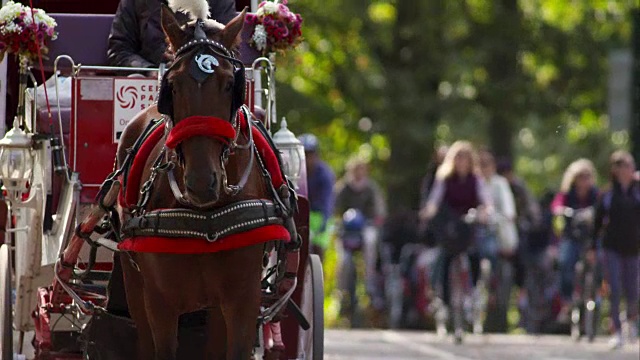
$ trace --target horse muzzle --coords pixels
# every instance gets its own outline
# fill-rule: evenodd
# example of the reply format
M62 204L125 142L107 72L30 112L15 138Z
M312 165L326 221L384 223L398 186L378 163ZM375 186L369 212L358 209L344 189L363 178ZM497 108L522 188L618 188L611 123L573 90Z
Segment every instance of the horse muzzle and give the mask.
M197 208L205 208L214 205L220 197L221 189L221 183L218 176L214 173L202 174L195 174L189 176L185 176L186 199L188 200L191 205Z

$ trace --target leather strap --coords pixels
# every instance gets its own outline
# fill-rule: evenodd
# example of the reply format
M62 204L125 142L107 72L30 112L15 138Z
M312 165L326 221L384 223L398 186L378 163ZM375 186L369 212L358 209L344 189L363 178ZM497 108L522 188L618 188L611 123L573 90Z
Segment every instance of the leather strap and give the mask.
M284 221L278 212L273 202L265 200L250 200L237 202L211 212L203 212L186 209L178 209L150 211L140 216L133 217L124 224L123 229L124 237L145 236L152 236L180 238L204 238L211 242L223 237L251 230L268 225L283 225Z

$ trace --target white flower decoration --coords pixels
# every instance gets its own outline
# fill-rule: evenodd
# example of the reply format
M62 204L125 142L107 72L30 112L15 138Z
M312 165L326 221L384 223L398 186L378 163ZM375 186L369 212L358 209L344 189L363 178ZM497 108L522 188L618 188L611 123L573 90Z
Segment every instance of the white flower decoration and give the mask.
M264 6L261 8L265 14L274 14L278 12L278 5L274 2L266 2Z
M267 34L265 29L263 25L260 24L255 26L255 28L253 36L253 40L257 49L257 50L262 51L266 49L267 43Z

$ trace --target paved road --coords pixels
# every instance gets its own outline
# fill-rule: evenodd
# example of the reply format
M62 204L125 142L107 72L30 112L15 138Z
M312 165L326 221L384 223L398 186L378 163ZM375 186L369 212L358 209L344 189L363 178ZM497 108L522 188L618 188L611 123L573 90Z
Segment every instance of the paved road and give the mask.
M325 360L373 360L380 359L409 360L413 359L462 360L480 359L501 360L513 359L522 360L628 360L640 360L640 344L626 345L623 349L616 351L609 351L606 338L599 338L592 344L585 342L575 343L567 336L545 336L537 337L522 335L488 335L480 336L468 335L462 345L455 345L451 337L442 339L433 333L417 332L402 332L382 330L325 330Z

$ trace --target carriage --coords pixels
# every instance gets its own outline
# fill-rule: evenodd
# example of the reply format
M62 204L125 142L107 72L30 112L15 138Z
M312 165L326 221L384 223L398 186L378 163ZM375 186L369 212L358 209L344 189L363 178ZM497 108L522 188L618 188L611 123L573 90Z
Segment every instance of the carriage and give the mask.
M106 66L106 45L113 15L52 14L58 24L59 37L50 47L49 59L42 70L54 73L48 82L24 92L26 135L16 129L9 137L29 137L29 143L20 145L18 141L1 143L3 153L20 152L29 160L18 172L17 178L3 178L11 214L8 241L0 250L0 315L2 359L27 358L58 360L92 358L130 358L131 341L135 341L135 329L132 320L110 314L104 309L107 298L106 285L113 267L112 252L117 246L104 235L106 222L101 204L96 205L95 200L105 179L114 169L114 157L118 141L127 122L139 111L155 102L164 69L117 68ZM278 134L293 141L279 143L285 156L289 147L292 155L283 157L297 194L296 229L302 240L299 252L299 263L295 284L284 296L274 298L272 293L277 271L283 259L272 253L263 271L263 301L260 316L256 321L258 335L254 351L254 358L321 359L323 352L323 290L322 267L318 257L309 253L308 209L304 152L296 148L295 139L285 128ZM249 55L253 52L244 45L242 50L246 81L246 108L252 111L257 105L265 108L264 126L269 130L276 119L274 66L273 59ZM42 91L45 86L53 100L51 110L42 101ZM82 234L82 229L96 230L90 238ZM34 68L27 74L35 81L34 75L42 69Z

